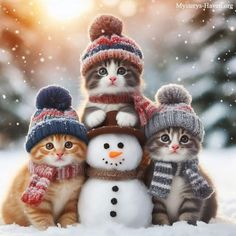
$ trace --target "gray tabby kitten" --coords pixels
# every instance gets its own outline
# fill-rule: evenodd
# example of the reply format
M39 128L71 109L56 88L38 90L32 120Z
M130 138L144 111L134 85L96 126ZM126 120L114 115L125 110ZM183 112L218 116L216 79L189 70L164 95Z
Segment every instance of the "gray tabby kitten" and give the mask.
M211 218L216 216L217 207L216 194L214 193L207 199L200 199L195 197L191 187L181 175L181 163L190 160L198 159L198 154L201 148L201 143L199 139L188 133L185 129L179 128L169 128L158 132L149 139L146 145L146 151L151 159L153 161L158 161L171 162L175 171L172 181L170 193L168 194L167 198L159 198L153 197L154 206L153 215L153 224L157 224L161 225L165 224L170 225L177 221L186 221L191 224L196 224L196 221L203 221L208 223ZM147 183L149 187L153 174L154 164L152 163L149 167L147 177ZM199 172L207 181L210 186L213 186L210 179L199 165ZM164 173L162 178L165 178Z
M140 74L136 68L130 63L126 61L115 60L107 60L94 66L86 73L85 78L85 88L89 96L89 100L87 101L83 116L82 117L82 121L88 128L92 128L102 124L106 117L106 113L113 110L119 111L116 118L119 125L122 126L133 126L137 125L138 121L138 117L135 111L134 107L132 103L125 103L113 102L107 103L90 101L90 97L98 97L104 95L111 95L111 101L113 96L123 96L123 94L127 94L127 96L132 93L140 90L141 81Z

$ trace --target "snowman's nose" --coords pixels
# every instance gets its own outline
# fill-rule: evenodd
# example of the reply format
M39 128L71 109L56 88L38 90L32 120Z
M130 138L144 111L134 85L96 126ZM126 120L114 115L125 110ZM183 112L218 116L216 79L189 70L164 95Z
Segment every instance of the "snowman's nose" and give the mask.
M121 155L122 153L123 155L123 152L117 151L110 151L109 154L110 159L111 158L115 158Z

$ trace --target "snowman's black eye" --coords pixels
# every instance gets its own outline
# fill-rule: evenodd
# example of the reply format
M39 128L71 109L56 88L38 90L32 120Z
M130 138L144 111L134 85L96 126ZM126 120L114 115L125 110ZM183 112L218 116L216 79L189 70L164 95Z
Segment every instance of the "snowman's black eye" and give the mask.
M105 143L104 146L105 149L107 149L111 146L107 143Z
M118 143L117 147L118 145L118 148L122 149L124 146L125 145L121 142L119 143Z

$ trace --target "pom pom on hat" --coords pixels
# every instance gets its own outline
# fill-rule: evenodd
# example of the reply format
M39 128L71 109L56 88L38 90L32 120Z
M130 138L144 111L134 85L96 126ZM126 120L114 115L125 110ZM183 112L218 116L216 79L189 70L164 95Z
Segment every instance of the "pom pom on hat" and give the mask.
M68 91L61 87L55 85L42 88L39 92L36 99L36 104L37 110L32 116L26 141L25 145L27 152L30 152L33 147L39 142L43 139L51 135L58 134L71 135L77 138L86 143L88 142L87 135L87 130L85 126L80 122L76 111L71 107L72 99Z
M72 99L69 93L69 91L61 87L57 86L50 86L42 89L39 92L36 99L36 107L39 109L48 108L52 108L64 111L65 110L69 109L71 106L71 101Z
M114 16L110 15L100 15L92 22L89 31L89 36L91 41L87 47L84 51L81 56L81 74L85 77L90 68L96 64L105 61L103 60L115 59L123 61L128 61L137 68L140 74L142 73L143 69L143 56L142 51L139 45L132 39L122 34L123 23L120 19Z
M90 37L91 41L93 41L103 35L106 36L111 36L114 34L121 36L122 30L123 25L121 20L111 15L102 15L98 17L94 20L94 21L90 27L89 32Z
M174 127L178 127L182 128L186 130L194 136L198 138L202 143L204 135L204 128L202 123L200 119L196 114L191 106L192 97L189 93L183 86L175 84L170 84L161 87L157 92L155 98L158 105L158 110L152 116L149 120L146 126L144 127L145 131L146 138L150 138L156 133L167 128Z
M188 91L182 86L180 85L174 84L170 84L168 85L162 86L157 92L155 96L155 100L161 104L172 104L185 103L188 105L190 105L192 100L192 98Z

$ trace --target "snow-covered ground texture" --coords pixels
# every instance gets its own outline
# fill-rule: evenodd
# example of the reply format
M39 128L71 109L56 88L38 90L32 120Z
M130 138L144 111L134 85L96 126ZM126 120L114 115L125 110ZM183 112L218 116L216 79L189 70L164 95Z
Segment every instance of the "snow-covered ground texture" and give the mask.
M134 229L126 228L120 225L109 225L98 228L86 227L81 225L69 227L65 229L55 227L51 227L45 231L39 231L32 227L21 227L17 225L0 225L0 236L28 236L32 235L37 236L72 236L76 235L81 236L90 236L94 235L99 236L156 236L189 236L187 235L200 236L210 235L217 236L236 236L236 185L235 181L236 177L236 148L230 148L232 149L216 150L211 150L203 151L200 156L200 161L208 171L214 180L218 195L219 206L218 217L212 221L209 225L199 221L197 226L193 226L189 225L184 222L180 222L176 223L172 226L155 226L148 228ZM1 168L0 177L0 199L3 199L12 178L20 167L27 159L27 154L22 151L2 151L0 154L0 164Z

